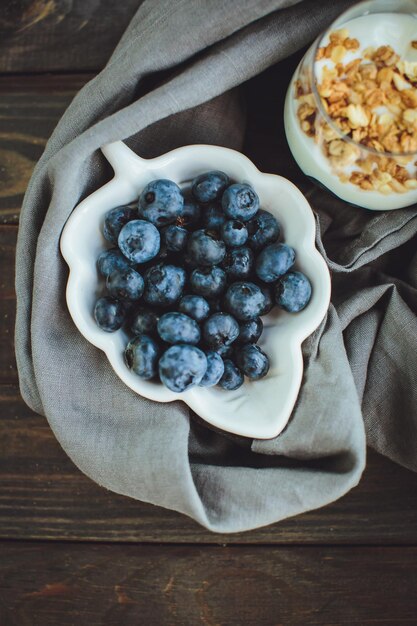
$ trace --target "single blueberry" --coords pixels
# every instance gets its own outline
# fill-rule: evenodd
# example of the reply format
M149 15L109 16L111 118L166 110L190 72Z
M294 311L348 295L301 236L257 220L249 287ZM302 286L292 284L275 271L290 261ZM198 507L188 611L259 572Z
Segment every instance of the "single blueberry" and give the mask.
M226 359L224 362L224 372L219 382L219 386L226 390L235 390L239 388L244 382L244 378L242 373L232 360Z
M238 366L249 379L254 380L258 380L264 377L269 372L269 359L259 346L252 344L248 344L237 350L235 355L236 363Z
M160 236L159 232L155 226L149 222L142 220L134 220L127 223L121 230L118 237L118 244L121 251L128 260L136 264L144 263L154 258L158 253L160 249Z
M305 308L310 300L312 291L311 284L308 278L302 273L298 271L293 271L286 274L278 280L275 286L275 299L278 306L289 312L298 312Z
M223 260L222 265L229 279L233 280L238 279L246 279L251 275L254 264L254 256L252 250L246 246L244 246L237 248L233 248L228 250Z
M203 208L202 215L202 224L207 230L216 231L220 232L222 225L226 222L226 217L221 206L217 204L213 204Z
M153 334L156 330L158 320L158 316L150 309L142 306L139 306L134 308L130 315L129 327L131 331L134 335L149 334Z
M186 247L188 235L188 231L184 228L176 225L169 225L163 232L163 239L165 244L168 251L178 252L181 251Z
M127 367L144 380L149 380L155 377L157 373L158 357L159 357L160 349L158 345L154 339L144 334L143 334L132 339L126 347L124 356Z
M207 358L203 351L196 347L188 344L180 345L171 346L162 356L159 361L159 374L161 382L172 391L180 393L194 385L198 385L202 380L207 369Z
M158 227L161 227L168 224L175 223L176 219L181 215L184 204L184 199L178 185L174 181L163 179L159 179L150 182L143 190L139 200L138 208L139 216Z
M94 315L97 325L103 330L107 332L113 332L121 328L125 318L125 308L122 302L112 297L105 296L98 299L94 308Z
M172 305L181 297L185 285L186 274L183 268L171 265L159 264L148 269L145 274L145 284L144 299L149 305L166 307Z
M203 203L213 202L214 201L221 198L224 191L230 182L229 177L224 172L218 171L211 171L195 177L192 182L192 192L197 201Z
M274 306L274 301L272 291L272 287L263 283L257 285L263 294L265 299L265 303L260 313L261 316L265 315L271 311Z
M258 317L248 321L243 322L239 325L240 329L239 335L237 339L237 343L242 344L256 343L260 337L262 333L263 329L263 323L260 317Z
M113 249L104 250L99 256L97 260L97 265L99 273L105 277L109 276L113 272L116 270L123 270L128 269L132 265L120 251L120 250L116 248L111 248Z
M111 296L122 299L120 300L133 301L138 300L142 295L144 288L144 281L141 275L132 268L128 268L127 270L116 270L107 277L106 284L108 290Z
M222 346L229 346L236 340L239 334L239 323L229 314L220 312L212 315L204 322L203 331L204 340L211 349L216 350Z
M201 335L199 327L196 321L187 315L179 312L168 312L161 316L157 325L158 333L162 340L170 344L197 344L200 340Z
M121 206L113 209L106 213L103 230L104 237L110 242L115 244L117 243L119 234L121 230L128 222L137 218L137 210L128 206Z
M250 185L237 183L229 186L224 193L222 197L222 206L227 218L240 220L245 222L251 219L257 212L259 208L259 198L256 192Z
M206 299L201 296L195 295L187 295L182 297L179 303L178 307L179 311L188 315L192 318L198 322L205 320L209 316L210 310L210 306Z
M192 291L197 294L209 298L215 298L222 294L226 287L226 273L219 267L215 266L210 268L197 268L192 271L190 278L190 283Z
M207 363L207 368L206 372L201 381L198 385L205 387L210 387L216 385L219 381L223 375L224 371L224 364L223 360L219 354L215 352L211 351L206 353Z
M265 247L267 245L274 242L279 238L280 232L280 226L277 220L270 212L260 209L254 218L248 221L246 225L249 235L248 244L253 250L258 251Z
M223 223L221 230L221 236L226 245L230 247L236 247L244 245L248 237L248 232L244 223L238 220L228 220Z
M232 314L237 319L241 321L246 321L257 318L265 304L265 299L259 287L253 283L249 282L235 282L228 288L224 300L225 309Z
M177 225L183 227L195 226L199 223L201 215L201 211L200 207L196 201L191 198L185 197L184 204L182 211L176 222Z
M255 267L257 276L266 283L270 283L275 281L281 276L287 272L294 263L295 259L295 253L294 249L286 244L280 243L272 243L264 248L257 257Z
M191 262L198 266L208 266L208 267L219 264L223 259L225 255L226 249L224 242L216 238L216 234L214 232L203 229L198 230L193 232L188 241L188 254Z

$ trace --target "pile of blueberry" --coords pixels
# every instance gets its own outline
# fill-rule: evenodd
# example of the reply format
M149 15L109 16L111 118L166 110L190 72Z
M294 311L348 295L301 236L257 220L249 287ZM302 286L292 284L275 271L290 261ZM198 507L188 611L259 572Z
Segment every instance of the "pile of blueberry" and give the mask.
M269 369L269 358L256 343L263 330L262 317L276 305L289 312L298 312L306 306L311 296L311 285L306 276L298 271L290 271L295 261L295 250L280 240L280 225L272 214L259 208L259 197L249 184L233 183L224 172L212 171L196 177L184 194L175 182L163 179L151 181L142 192L137 207L123 206L110 210L105 217L104 237L116 246L101 253L97 261L99 273L105 277L108 295L98 298L93 314L99 327L110 333L124 326L133 335L125 350L125 360L128 367L144 380L158 379L172 391L182 392L194 385L209 387L217 384L224 389L235 390L243 384L245 374L251 381L265 377Z

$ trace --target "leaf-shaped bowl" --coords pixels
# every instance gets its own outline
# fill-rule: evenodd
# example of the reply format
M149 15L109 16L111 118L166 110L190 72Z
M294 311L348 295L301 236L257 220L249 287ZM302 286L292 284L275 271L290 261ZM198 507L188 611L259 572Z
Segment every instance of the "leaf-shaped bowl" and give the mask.
M63 230L60 243L62 253L70 269L66 293L68 309L76 326L87 340L105 352L112 367L121 380L139 395L160 402L169 402L180 399L208 423L225 431L253 438L266 439L276 437L287 424L299 392L303 369L301 344L319 325L328 308L330 296L330 278L327 265L315 246L315 220L307 200L295 186L283 177L260 172L249 159L234 150L208 145L191 145L177 149L154 159L144 160L131 151L122 141L103 146L102 151L114 170L114 178L84 200L74 209ZM102 250L110 245L101 234L105 215L110 209L136 200L144 186L153 179L166 178L183 185L199 174L214 169L225 171L233 180L250 183L257 191L263 208L274 214L282 225L285 242L296 249L296 267L310 278L313 290L311 301L305 309L297 314L289 314L277 308L263 318L264 328L259 344L269 356L271 365L268 375L264 379L254 382L246 381L237 391L226 391L218 387L206 388L194 387L181 394L174 393L158 382L143 381L126 367L123 354L128 338L123 329L113 333L107 333L98 328L93 317L93 308L103 286L97 273L96 260Z

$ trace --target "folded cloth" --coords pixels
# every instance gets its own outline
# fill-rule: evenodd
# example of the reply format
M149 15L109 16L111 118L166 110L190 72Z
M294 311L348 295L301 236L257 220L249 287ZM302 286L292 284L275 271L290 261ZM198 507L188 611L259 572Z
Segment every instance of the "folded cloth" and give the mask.
M217 0L144 1L104 70L78 93L54 132L30 182L21 213L16 264L17 313L16 348L22 396L33 410L45 414L58 440L77 466L96 482L113 491L185 513L215 532L236 532L258 527L332 502L358 483L365 464L366 438L379 451L410 468L417 466L416 337L417 284L415 247L417 226L417 208L377 214L354 208L307 184L306 191L318 217L317 242L333 273L333 299L326 320L303 345L305 368L301 391L289 425L281 435L271 441L252 441L215 432L193 417L184 403L159 404L137 396L117 378L104 355L79 335L66 308L65 291L68 269L59 252L59 238L66 220L78 202L109 179L110 173L98 147L122 138L143 157L155 156L181 144L210 143L242 149L245 133L245 114L239 85L311 42L351 1L244 0L229 2ZM290 157L288 152L277 159L277 171Z

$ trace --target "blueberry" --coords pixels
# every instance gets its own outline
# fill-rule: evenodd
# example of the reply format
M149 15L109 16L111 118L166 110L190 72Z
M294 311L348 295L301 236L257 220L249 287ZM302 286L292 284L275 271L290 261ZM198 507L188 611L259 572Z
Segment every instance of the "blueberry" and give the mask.
M198 322L205 320L209 316L210 310L210 306L208 302L203 297L196 295L187 295L182 297L179 303L178 307L179 311L188 315L192 318Z
M126 258L117 248L113 248L108 250L103 251L99 256L97 260L97 265L99 273L105 277L106 277L116 270L122 270L127 269L131 267L131 263Z
M160 234L156 227L152 224L143 220L134 220L127 223L121 230L118 237L118 244L121 251L127 259L134 263L138 264L147 262L156 256L160 249Z
M272 291L272 287L263 283L261 284L257 284L263 294L265 299L265 303L260 313L261 316L265 315L271 311L275 304L273 298Z
M124 354L126 365L136 374L144 380L148 380L154 378L157 373L158 358L160 351L159 347L154 339L144 334L143 334L132 339L127 346Z
M270 283L275 281L281 276L287 272L294 263L295 259L295 250L286 244L280 243L272 243L265 247L260 253L256 260L256 273L259 278L265 282Z
M176 219L181 215L184 204L184 200L180 188L175 182L164 179L151 181L144 189L140 197L138 208L139 216L158 227L161 227L168 224L175 223Z
M188 241L188 252L191 262L199 266L210 266L219 264L224 258L226 250L224 242L217 239L215 233L204 229L200 229L192 233Z
M211 171L196 177L192 182L192 192L197 201L203 203L211 202L221 198L224 191L229 184L229 177L224 172L218 171Z
M253 283L249 282L235 282L227 290L224 300L225 308L237 319L241 321L246 321L254 319L258 317L265 303L265 299L259 287Z
M211 349L216 350L222 346L229 346L235 341L239 334L239 323L229 314L220 312L212 315L204 322L203 331L204 340Z
M207 359L203 351L194 346L188 345L176 345L169 348L162 356L159 361L159 375L162 383L166 385L171 390L178 393L182 392L194 385L198 385L202 380L207 369Z
M232 360L226 359L224 362L224 372L219 382L219 386L226 390L235 390L239 388L244 382L244 378L242 373Z
M193 270L190 277L190 284L193 292L199 295L209 298L214 298L222 294L226 287L226 273L220 268L216 266L209 268L198 268Z
M132 268L128 268L127 270L116 270L107 277L106 284L108 290L111 296L128 301L134 301L140 298L144 289L144 281L141 275Z
M240 220L245 222L251 219L257 212L259 208L259 198L255 191L250 185L237 183L229 186L224 193L222 197L222 206L227 218Z
M190 198L185 198L183 208L181 213L179 217L177 218L176 223L179 226L185 227L194 226L199 223L201 215L201 211L200 207L196 201Z
M252 344L248 344L236 351L235 358L238 366L249 379L254 380L258 380L264 377L269 372L269 359L259 346Z
M260 337L262 333L263 329L263 323L260 317L258 317L251 320L244 322L240 323L240 330L238 338L236 343L243 344L256 343Z
M209 230L220 231L222 226L226 221L226 217L221 206L216 204L207 206L203 209L202 216L202 224L205 228Z
M103 330L107 332L113 332L121 328L125 318L125 308L122 302L112 297L105 296L98 299L94 308L94 315L97 325Z
M169 225L163 232L163 236L164 242L168 251L172 251L177 252L182 251L186 247L188 235L188 231L184 228L176 225Z
M298 312L305 308L310 300L312 291L311 284L308 278L302 273L298 271L293 271L288 273L278 280L275 286L275 299L278 306L289 312Z
M249 235L248 244L253 250L258 251L265 247L267 245L276 241L280 234L280 225L274 216L267 211L260 209L254 218L248 221L246 225Z
M171 265L165 265L161 263L148 269L145 274L145 284L144 299L150 305L166 307L171 305L177 301L181 297L185 282L186 276L185 272L183 268Z
M200 340L201 335L199 326L196 321L187 315L177 312L168 312L159 319L157 326L158 333L162 340L171 344L197 344Z
M113 209L106 213L103 230L104 237L109 241L115 244L117 243L119 234L123 226L128 223L128 222L137 218L137 210L128 206L121 206Z
M223 375L224 371L224 364L223 360L219 354L215 352L206 352L207 364L207 368L206 372L201 381L198 385L205 387L210 387L216 385L219 381Z
M223 240L227 246L232 247L236 247L244 245L248 237L248 232L246 227L244 223L238 220L229 220L225 221L221 228L221 235Z
M134 335L149 334L153 334L156 330L158 319L157 315L152 311L145 307L140 306L135 308L132 312L130 316L130 321L129 326L131 331Z
M236 279L243 279L247 278L251 275L254 264L254 256L252 250L246 246L239 247L228 250L222 263L222 265L229 279L235 280Z

